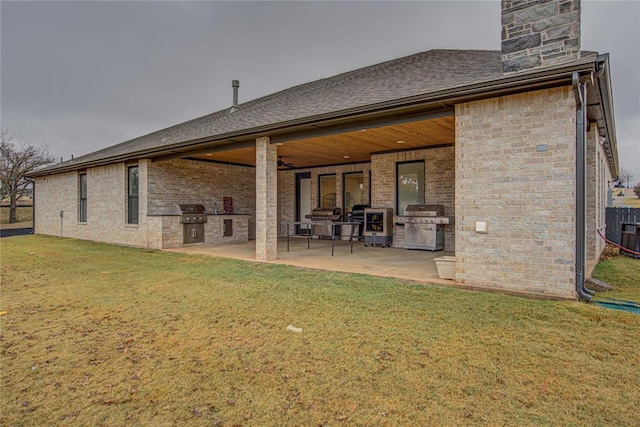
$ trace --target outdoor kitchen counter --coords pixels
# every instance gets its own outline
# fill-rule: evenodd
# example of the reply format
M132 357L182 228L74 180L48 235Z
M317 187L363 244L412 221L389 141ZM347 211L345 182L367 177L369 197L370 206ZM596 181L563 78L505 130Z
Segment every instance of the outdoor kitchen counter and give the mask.
M226 214L222 213L216 214L207 212L207 221L205 224L205 243L213 244L220 243L228 243L247 242L249 239L249 214Z
M241 213L227 214L223 214L205 213L207 220L204 224L204 244L217 244L247 242L249 239L249 223L250 215ZM183 240L184 226L181 222L181 215L173 213L160 213L148 215L150 221L158 232L158 240L162 241L161 248L167 248L180 247L184 245Z

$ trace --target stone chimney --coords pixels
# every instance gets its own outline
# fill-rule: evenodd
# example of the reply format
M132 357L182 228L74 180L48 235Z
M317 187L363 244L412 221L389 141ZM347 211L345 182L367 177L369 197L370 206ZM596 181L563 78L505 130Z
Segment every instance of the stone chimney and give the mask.
M502 0L502 70L505 74L547 67L578 59L580 54L580 0Z

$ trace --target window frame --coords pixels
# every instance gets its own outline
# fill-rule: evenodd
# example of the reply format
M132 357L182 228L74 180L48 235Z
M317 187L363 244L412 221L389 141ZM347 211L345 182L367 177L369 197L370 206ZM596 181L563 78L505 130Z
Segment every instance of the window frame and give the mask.
M139 224L139 166L136 164L127 166L126 170L127 176L126 174L127 212L126 219L128 225L135 225ZM136 171L136 194L131 194L131 174L133 169L137 170ZM135 212L135 216L133 215Z
M318 197L317 204L319 208L326 208L323 206L322 185L322 177L328 177L332 176L334 178L335 182L334 202L334 206L326 206L329 207L337 207L337 187L338 189L337 182L337 173L331 173L327 174L318 174Z
M88 180L86 171L78 172L78 222L82 223L86 223L88 216L87 212L88 202Z
M365 180L365 175L364 171L355 171L353 172L344 172L342 175L342 206L343 212L345 216L349 213L348 208L350 207L346 198L347 194L347 186L346 184L348 175L361 175L362 179L360 184L364 186ZM357 203L353 205L360 204L365 204L363 200L363 203Z
M421 194L422 200L417 202L417 204L425 204L426 175L425 164L425 159L415 160L399 162L396 162L396 167L395 204L396 215L402 216L405 213L400 211L399 182L400 170L399 170L402 165L412 164L416 164L418 163L422 164L422 190Z

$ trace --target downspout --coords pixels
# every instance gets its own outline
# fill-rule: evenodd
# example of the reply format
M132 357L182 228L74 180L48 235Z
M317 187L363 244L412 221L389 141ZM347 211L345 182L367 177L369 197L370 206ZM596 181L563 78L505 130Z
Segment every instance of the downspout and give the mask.
M579 298L590 301L594 293L585 287L586 255L586 148L585 140L586 134L586 90L585 83L580 83L580 76L578 72L574 72L572 76L572 82L576 105L576 241L575 264L575 280L576 292Z
M35 234L36 218L35 214L36 202L35 180L36 179L25 178L25 180L31 183L32 187L32 234Z

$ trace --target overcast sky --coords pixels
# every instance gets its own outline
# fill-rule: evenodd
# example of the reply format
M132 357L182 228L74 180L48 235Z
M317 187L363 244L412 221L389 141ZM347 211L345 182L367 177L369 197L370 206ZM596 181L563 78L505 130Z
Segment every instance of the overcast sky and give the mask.
M240 79L240 102L320 78L431 49L500 49L500 1L444 2L167 2L150 1L126 2L34 2L1 0L1 73L0 114L2 127L33 143L46 145L55 158L77 156L228 107L232 100L231 79ZM640 181L640 2L636 1L582 1L582 49L610 54L620 165L634 173L633 181Z

